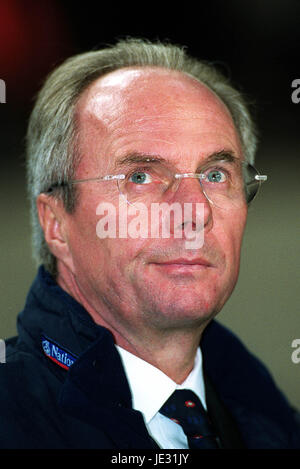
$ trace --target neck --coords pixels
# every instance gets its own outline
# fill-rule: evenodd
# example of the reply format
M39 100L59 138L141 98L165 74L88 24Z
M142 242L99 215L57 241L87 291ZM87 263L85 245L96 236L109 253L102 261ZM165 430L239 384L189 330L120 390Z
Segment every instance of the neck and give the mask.
M56 279L58 285L83 306L95 322L111 331L114 337L116 344L159 369L179 385L187 378L194 366L195 357L202 333L208 322L188 328L162 328L150 326L140 321L132 328L132 323L126 328L126 323L122 323L115 318L111 311L107 312L107 305L102 302L98 297L97 302L89 300L92 296L83 293L80 288L73 273L63 264L58 264L58 275ZM121 318L118 313L117 318Z
M140 347L140 343L135 343L134 348L125 346L128 344L118 343L121 347L149 363L159 369L171 379L178 384L182 384L193 369L197 350L199 344L200 338L195 340L187 334L178 332L177 334L170 334L168 338L165 336L158 339L156 344L153 340L145 342Z

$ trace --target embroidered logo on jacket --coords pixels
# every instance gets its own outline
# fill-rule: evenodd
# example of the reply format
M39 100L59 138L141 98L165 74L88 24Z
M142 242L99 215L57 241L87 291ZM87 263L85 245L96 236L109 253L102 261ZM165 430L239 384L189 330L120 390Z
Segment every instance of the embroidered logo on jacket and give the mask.
M51 340L43 336L42 337L42 347L44 352L47 357L60 366L65 369L68 370L71 365L76 361L76 356L63 349L57 344Z

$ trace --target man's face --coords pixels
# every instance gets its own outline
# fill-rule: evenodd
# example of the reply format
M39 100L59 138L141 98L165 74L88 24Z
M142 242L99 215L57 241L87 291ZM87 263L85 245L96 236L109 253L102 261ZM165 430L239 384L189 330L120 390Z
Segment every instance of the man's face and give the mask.
M96 229L100 216L95 212L100 202L108 202L115 205L118 218L119 194L116 181L88 182L78 185L79 197L75 213L67 216L68 241L73 261L73 272L80 290L98 313L100 323L104 321L112 326L134 331L144 328L192 327L213 317L222 307L234 288L238 276L241 242L246 221L247 209L245 202L239 209L225 210L210 204L204 195L197 179L183 179L178 190L173 196L172 202L204 204L204 246L187 250L184 236L180 238L111 238L101 239L97 236ZM224 150L229 151L238 158L242 158L240 141L228 111L216 96L203 85L182 74L155 68L128 68L111 73L95 82L84 93L78 102L76 116L79 128L79 148L82 158L75 179L80 179L122 173L122 169L116 171L116 164L128 155L141 154L164 158L180 173L196 172L210 155ZM194 265L185 263L194 260Z

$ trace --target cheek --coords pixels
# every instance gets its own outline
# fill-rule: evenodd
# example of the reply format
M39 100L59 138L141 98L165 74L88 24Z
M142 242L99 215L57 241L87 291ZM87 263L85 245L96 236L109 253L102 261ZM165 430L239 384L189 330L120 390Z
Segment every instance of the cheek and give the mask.
M239 264L241 247L246 221L247 212L246 209L235 213L233 212L230 217L224 217L218 220L218 222L214 224L215 232L219 244L226 258L227 268L234 270L238 270Z
M145 248L145 240L139 239L132 239L129 238L125 239L107 239L102 248L105 253L105 260L109 265L109 269L114 272L114 276L123 278L124 283L129 278L133 278L137 267L140 263L140 253L143 253Z
M75 213L70 216L68 227L68 243L77 275L81 272L86 273L93 270L101 263L103 264L103 257L104 251L102 247L105 241L98 238L96 232L97 218L95 210L95 205L86 201L85 205L81 203L76 207Z

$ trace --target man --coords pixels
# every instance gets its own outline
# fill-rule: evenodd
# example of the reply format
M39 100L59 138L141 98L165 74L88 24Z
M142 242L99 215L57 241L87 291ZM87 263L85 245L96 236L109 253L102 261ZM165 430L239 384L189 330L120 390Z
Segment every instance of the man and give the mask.
M51 74L41 91L31 117L27 139L29 192L32 203L34 251L41 266L28 296L25 308L18 318L18 337L7 341L7 363L0 368L1 410L0 447L29 448L258 448L297 448L300 440L295 413L275 386L266 370L231 333L214 320L233 290L238 276L241 243L247 216L247 207L263 177L252 168L256 143L254 128L243 99L214 68L189 57L178 47L128 39L111 48L80 55L67 61ZM154 204L164 204L154 222L151 217ZM201 233L195 246L186 245L187 241ZM128 229L139 214L135 234ZM169 225L168 236L162 236L160 229ZM191 208L180 218L178 209ZM148 222L155 231L143 230Z

